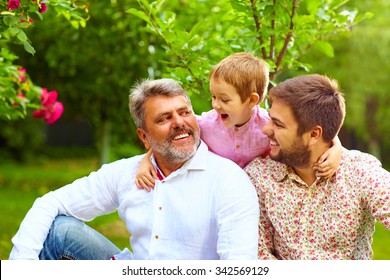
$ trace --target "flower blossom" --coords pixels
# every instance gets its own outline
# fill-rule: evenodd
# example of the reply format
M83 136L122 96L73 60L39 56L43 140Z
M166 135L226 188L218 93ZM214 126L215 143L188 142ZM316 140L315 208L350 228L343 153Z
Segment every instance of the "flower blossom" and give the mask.
M54 124L61 116L64 110L63 104L61 102L57 101L58 94L55 90L48 92L46 88L43 88L42 91L41 98L41 102L43 106L43 108L34 111L32 115L35 118L43 118L47 124Z
M16 9L20 7L20 0L9 0L8 3L8 7L7 5L8 10L12 10Z
M24 68L20 68L18 69L19 73L19 83L21 84L25 81L26 77L26 69Z
M45 13L47 9L47 7L46 3L41 3L39 8L39 12L41 13Z

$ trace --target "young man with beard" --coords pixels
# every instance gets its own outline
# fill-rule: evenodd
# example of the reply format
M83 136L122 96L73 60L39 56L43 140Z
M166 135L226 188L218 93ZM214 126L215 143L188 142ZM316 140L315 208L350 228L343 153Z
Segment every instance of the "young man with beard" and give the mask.
M152 161L160 177L151 193L138 189L135 183L135 175L143 155L121 160L105 165L99 170L89 175L37 199L23 221L19 230L12 240L14 245L10 259L110 259L113 255L115 259L257 259L258 226L259 212L255 190L245 172L232 162L209 152L207 146L199 139L199 130L189 97L177 82L170 79L160 80L147 80L135 86L129 97L131 114L137 126L137 133L147 149L151 149L153 154ZM130 241L133 253L126 249L122 251L104 237L83 223L96 217L116 211L124 221L131 236Z
M320 75L306 75L286 80L271 89L269 95L271 107L269 113L270 121L262 130L270 138L271 150L268 158L256 158L245 168L257 190L261 214L259 226L259 258L264 259L371 259L373 255L371 244L376 220L382 222L390 230L390 173L383 169L379 161L374 157L365 153L343 149L341 162L335 174L330 178L318 177L312 167L324 151L328 149L333 139L342 125L345 115L345 103L336 81Z

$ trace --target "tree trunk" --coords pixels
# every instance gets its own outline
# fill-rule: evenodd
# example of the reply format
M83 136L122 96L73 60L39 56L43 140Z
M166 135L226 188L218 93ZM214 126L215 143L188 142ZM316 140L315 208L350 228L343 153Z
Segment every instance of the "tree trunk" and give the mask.
M110 154L111 134L111 122L107 120L102 123L101 143L100 156L100 163L101 165L109 162L110 158Z
M368 145L368 152L376 157L381 161L381 148L379 142L375 139L370 139Z

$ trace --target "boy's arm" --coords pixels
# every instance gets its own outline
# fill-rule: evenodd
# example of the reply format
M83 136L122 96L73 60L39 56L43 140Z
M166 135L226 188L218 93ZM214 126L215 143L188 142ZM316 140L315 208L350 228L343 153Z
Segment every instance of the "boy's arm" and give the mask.
M151 150L149 150L144 157L141 162L137 172L136 175L135 182L138 188L140 189L144 189L149 192L152 188L154 188L155 183L155 179L157 179L158 178L154 167L150 161L150 158L152 154Z
M340 163L342 154L342 145L337 135L332 141L332 145L328 150L323 153L317 162L313 167L313 169L317 171L317 175L319 176L328 178L332 176L336 171Z

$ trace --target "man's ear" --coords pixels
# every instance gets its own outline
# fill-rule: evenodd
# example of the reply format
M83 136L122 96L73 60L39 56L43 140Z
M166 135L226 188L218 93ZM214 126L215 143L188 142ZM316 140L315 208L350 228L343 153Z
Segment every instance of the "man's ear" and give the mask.
M137 128L137 130L136 130L138 135L140 139L144 144L145 148L148 150L150 149L150 145L148 141L146 136L146 132L142 129L141 128Z
M249 100L249 104L252 108L253 107L259 103L260 97L258 93L256 92L252 92L250 95Z
M318 141L322 139L323 131L322 127L320 126L315 126L310 132L310 134L309 145L313 145L317 143Z

